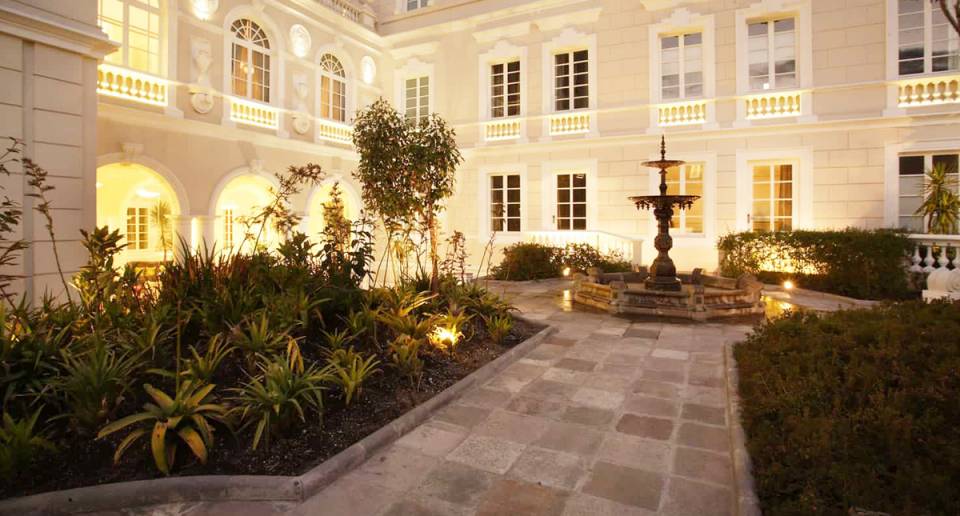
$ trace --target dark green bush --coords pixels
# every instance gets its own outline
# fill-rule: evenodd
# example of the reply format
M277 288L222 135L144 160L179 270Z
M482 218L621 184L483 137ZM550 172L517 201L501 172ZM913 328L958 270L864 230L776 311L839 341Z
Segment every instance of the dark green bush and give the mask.
M585 272L593 266L604 272L626 272L632 269L632 265L617 254L604 254L590 244L569 244L563 248L534 243L520 242L512 245L503 250L504 257L500 264L493 268L492 274L495 279L520 281L553 278L561 276L564 268L569 267L572 272Z
M765 514L847 514L852 507L896 514L960 514L960 401L960 307L942 302L928 304L914 301L862 310L837 312L830 314L794 313L764 325L745 342L736 345L734 352L740 376L739 390L742 401L742 420L762 508Z
M766 283L778 283L785 279L793 279L802 287L863 299L904 299L911 296L905 271L907 257L912 248L903 231L886 229L870 230L849 228L837 231L744 232L722 236L717 245L721 255L720 271L723 276L736 277L743 273L752 273Z

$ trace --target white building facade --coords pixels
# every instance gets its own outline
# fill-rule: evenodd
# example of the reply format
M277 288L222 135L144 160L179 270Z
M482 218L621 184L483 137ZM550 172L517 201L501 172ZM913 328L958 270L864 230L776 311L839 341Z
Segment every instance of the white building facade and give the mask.
M703 197L676 221L673 256L681 269L717 266L716 238L730 231L904 226L920 232L924 222L913 214L920 202L924 171L939 162L956 169L960 145L960 65L957 35L931 1L919 0L357 0L93 0L77 3L87 26L98 24L119 47L97 69L95 129L76 144L87 158L85 167L37 154L41 164L79 177L79 186L63 196L86 214L76 225L109 224L127 235L129 261L157 261L173 235L230 249L238 239L238 219L263 200L274 171L310 161L329 171L329 183L294 200L308 233L319 231L321 207L333 182L341 183L351 216L360 210L359 188L350 176L358 160L350 141L353 114L379 97L389 98L411 119L437 112L455 126L465 159L444 219L444 231L463 231L474 262L495 230L498 247L517 241L590 242L646 263L653 255L654 222L649 214L637 212L627 197L655 192L657 177L639 164L657 156L660 137L666 135L668 157L689 162L668 176L671 191ZM44 11L45 0L0 1L0 13L16 8ZM93 99L92 84L80 82L84 99ZM12 34L8 20L1 19L0 33ZM505 208L501 217L492 214L494 204ZM173 227L159 227L165 212Z

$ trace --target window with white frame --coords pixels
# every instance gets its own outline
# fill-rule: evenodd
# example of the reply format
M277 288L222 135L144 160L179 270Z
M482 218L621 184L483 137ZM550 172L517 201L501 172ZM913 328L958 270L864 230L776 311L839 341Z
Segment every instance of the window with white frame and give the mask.
M404 112L406 120L414 124L420 124L422 120L426 119L429 114L429 99L430 91L429 76L406 78L404 86Z
M960 69L960 53L958 53L958 37L937 3L926 0L897 0L898 49L898 73L902 76L937 72L954 71Z
M234 245L234 226L235 222L234 217L234 210L230 208L224 209L224 247L227 249L232 249Z
M340 61L334 56L330 54L324 54L321 58L321 65L320 69L321 77L321 87L320 114L322 118L342 122L346 121L346 86L344 69Z
M753 197L752 210L750 217L751 229L755 231L790 231L793 227L793 212L794 164L786 162L760 162L752 164L752 193Z
M660 70L661 100L673 100L699 97L703 95L703 36L701 32L660 36Z
M406 0L406 5L407 11L411 11L429 6L429 0Z
M161 69L161 0L99 0L98 11L99 25L110 39L122 44L118 50L104 57L105 62L127 67L160 76Z
M126 210L127 221L126 222L126 231L127 249L134 250L144 250L149 248L149 210L145 207L128 207Z
M491 65L490 75L491 101L490 99L491 118L499 118L516 116L520 115L520 98L521 94L520 73L520 61L516 60L503 63L498 63Z
M927 229L923 215L916 214L923 201L926 182L926 171L939 166L945 167L948 173L948 177L953 186L957 187L958 171L958 153L907 154L899 156L899 207L898 220L899 226L915 233L925 233Z
M765 90L797 87L798 83L797 77L795 17L787 17L749 21L747 29L748 41L748 62L749 86L751 90Z
M265 31L256 23L248 19L238 19L231 24L231 31L233 35L231 64L232 94L266 103L270 103L270 84L271 64L270 43Z
M564 111L590 108L589 91L589 51L585 49L554 53L554 111Z
M555 217L557 230L587 230L587 184L586 173L561 173L556 176L556 212Z
M495 174L489 176L490 182L490 227L492 231L503 232L521 232L521 179L519 174Z
M700 234L704 232L704 201L702 197L704 192L704 163L688 163L681 166L668 168L666 176L667 191L668 195L696 195L701 197L693 203L692 207L685 210L680 210L671 220L671 227L679 233L694 234Z

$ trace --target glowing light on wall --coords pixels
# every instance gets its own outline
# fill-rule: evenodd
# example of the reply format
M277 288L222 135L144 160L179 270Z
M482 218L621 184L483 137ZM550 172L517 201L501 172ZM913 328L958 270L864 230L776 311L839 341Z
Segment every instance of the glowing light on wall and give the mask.
M159 197L161 193L142 188L136 189L136 193L139 197L147 199L153 199Z
M219 0L192 0L193 11L195 16L201 20L208 20L215 13L219 6Z
M306 57L312 44L312 39L308 30L303 25L295 24L290 29L291 50L296 56L301 58Z
M783 288L787 290L791 290L796 287L795 286L794 282L790 280L785 280L783 283Z
M369 56L364 56L361 61L361 73L363 82L368 85L372 84L376 77L376 65L373 59Z

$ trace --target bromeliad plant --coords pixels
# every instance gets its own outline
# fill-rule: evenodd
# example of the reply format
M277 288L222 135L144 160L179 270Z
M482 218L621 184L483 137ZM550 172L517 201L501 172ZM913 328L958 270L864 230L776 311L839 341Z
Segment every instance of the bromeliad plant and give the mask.
M339 386L343 394L345 405L349 405L355 397L359 398L362 393L362 386L369 377L381 371L377 366L380 362L373 353L364 359L362 355L349 350L345 356L332 357L328 362L328 366L333 375L332 381Z
M506 337L512 329L514 324L513 318L507 314L500 315L496 315L485 318L487 330L490 336L497 345L502 345Z
M2 417L2 426L0 426L0 478L8 481L17 473L26 466L40 453L44 451L52 452L56 450L54 444L45 437L42 433L37 431L36 426L39 417L42 411L42 407L35 410L30 416L23 419L16 419L8 412L4 411Z
M258 316L251 317L243 324L232 328L231 341L235 347L243 353L248 366L252 366L258 356L273 354L299 346L296 339L292 337L285 331L275 331L271 324L266 310L262 310Z
M422 374L423 366L423 361L419 355L419 351L423 342L422 340L413 338L408 335L400 335L391 342L389 346L390 359L393 366L414 385L418 385Z
M97 437L102 438L135 424L141 425L127 435L118 445L114 455L114 462L118 463L127 449L138 440L149 432L151 441L151 451L156 467L167 476L174 465L179 443L185 444L200 463L205 464L210 450L214 443L214 430L210 422L226 423L227 408L221 404L215 403L213 392L216 387L212 384L204 385L198 382L188 380L181 383L172 397L146 383L143 388L153 401L144 405L144 411L122 418L103 427Z

